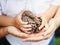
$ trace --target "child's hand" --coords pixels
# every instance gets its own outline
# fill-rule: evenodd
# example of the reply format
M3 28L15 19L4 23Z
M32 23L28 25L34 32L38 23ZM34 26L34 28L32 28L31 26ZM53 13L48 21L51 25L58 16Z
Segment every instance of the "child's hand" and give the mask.
M21 11L15 18L15 23L16 21L15 26L20 29L22 29L20 30L26 33L31 33L27 31L30 30L31 30L31 25L27 24L29 23L27 22L22 21L21 17L22 19L22 15L25 10Z

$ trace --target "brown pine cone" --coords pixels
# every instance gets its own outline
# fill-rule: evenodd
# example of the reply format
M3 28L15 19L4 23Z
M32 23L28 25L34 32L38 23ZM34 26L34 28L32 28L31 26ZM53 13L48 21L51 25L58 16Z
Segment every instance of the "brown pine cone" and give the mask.
M32 27L32 30L30 30L31 33L35 33L39 32L39 29L38 29L42 22L41 18L39 16L39 18L34 15L31 11L24 11L22 15L22 19L21 17L22 21L27 22L28 22L28 25L29 23Z

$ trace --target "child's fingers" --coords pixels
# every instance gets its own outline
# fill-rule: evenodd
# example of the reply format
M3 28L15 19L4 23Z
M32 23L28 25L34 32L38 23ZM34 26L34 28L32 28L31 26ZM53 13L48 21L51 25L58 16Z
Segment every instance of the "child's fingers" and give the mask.
M21 27L28 28L32 28L32 26L30 25L24 25Z
M22 24L28 24L28 22L26 22L22 21L22 15L25 10L22 10L16 17L16 19L17 23Z
M26 22L22 21L21 16L18 16L17 21L19 24L28 24L28 22Z
M27 31L31 30L31 28L25 28L21 27L20 29L24 32L30 34L28 33L32 33Z
M32 29L33 28L25 28L21 27L20 29L26 31L28 31Z

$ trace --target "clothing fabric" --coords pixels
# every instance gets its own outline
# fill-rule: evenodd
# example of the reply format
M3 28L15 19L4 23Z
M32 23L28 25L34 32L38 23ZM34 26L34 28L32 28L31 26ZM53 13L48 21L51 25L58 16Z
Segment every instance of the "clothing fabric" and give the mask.
M3 13L7 15L8 16L14 17L20 12L22 11L20 10L29 10L37 15L39 13L44 13L50 6L51 5L57 6L60 5L60 0L0 0L0 15ZM49 39L38 42L24 42L19 38L13 36L9 34L9 35L6 36L6 38L9 42L11 45L48 45L53 36L53 34Z
M54 35L51 40L49 44L47 45L55 45L55 35Z

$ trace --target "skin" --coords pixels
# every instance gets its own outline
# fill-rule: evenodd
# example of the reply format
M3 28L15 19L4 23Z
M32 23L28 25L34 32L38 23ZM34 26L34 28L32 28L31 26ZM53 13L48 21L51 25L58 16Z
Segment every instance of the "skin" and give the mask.
M14 26L18 28L25 27L31 27L31 25L26 25L29 23L25 22L22 22L21 17L21 16L20 17L20 24L19 26L16 19L18 15L21 15L21 13L25 11L24 10L22 11L15 17L3 16L1 14L0 19L0 26Z
M51 21L47 24L48 26L47 30L44 35L47 35L51 32L54 32L60 25L60 20L59 22L60 16L60 5L58 9L58 10L54 18L50 20ZM52 23L53 23L53 24L52 25ZM48 32L48 30L49 30L49 31ZM53 30L54 31L52 31L52 30Z
M1 38L9 34L10 34L16 37L21 38L27 38L28 36L29 35L20 31L20 30L13 26L9 26L7 27L1 27L0 30L0 38Z
M8 26L8 28L6 28L6 31L4 31L5 30L5 28L2 28L2 31L0 30L1 34L0 34L0 37L2 37L8 34L11 34L17 37L21 37L20 35L21 35L20 33L23 33L24 32L18 31L19 29L15 28L19 26L15 25L17 23L15 22L15 18L17 18L15 17L15 18L12 18L12 17L7 17L7 16L0 16L0 19L1 21L0 21L0 24L1 26ZM54 15L58 7L57 6L52 6L48 9L49 10L42 14L42 15L45 15L45 16L42 16L39 13L38 16L41 16L43 22L42 23L43 26L41 26L41 29L42 27L45 26L45 23L49 21L47 19L49 19L50 20ZM28 38L23 39L24 41L29 41L29 42L32 41L32 42L37 42L37 41L44 40L43 36L41 36L42 34L40 33L45 32L45 29L43 28L42 31L36 34L32 34L29 36L25 32L24 34L26 34L27 36L22 35L25 37L28 37ZM19 32L19 34L16 35L16 33L18 33ZM12 29L11 28L13 28L13 31L11 31ZM4 35L3 32L6 32ZM13 26L17 26L13 28ZM23 25L26 25L26 23L24 24ZM48 15L51 15L51 16L48 16ZM12 27L9 27L9 26L12 26ZM47 16L49 17L47 18ZM20 26L23 27L23 26ZM38 38L39 35L39 38ZM55 9L53 10L53 9ZM50 12L52 12L50 13ZM27 26L27 27L29 27ZM16 29L16 31L15 30ZM14 33L14 32L16 32ZM46 20L46 21L45 20ZM22 24L21 24L22 25ZM40 29L40 28L39 28ZM23 29L22 29L23 30ZM20 34L20 35L19 34ZM36 35L36 36L35 36Z
M21 12L16 16L16 17L8 17L8 16L3 16L2 15L0 16L0 26L2 26L2 28L0 28L0 32L1 34L0 34L0 37L3 37L6 36L7 34L11 34L14 35L15 37L22 37L23 36L28 37L24 35L27 35L26 33L23 33L21 30L30 30L31 29L31 25L27 25L27 22L21 22L21 20L20 21L21 23L20 23L20 25L19 25L16 23L16 18L17 16L21 14ZM24 29L23 27L25 27ZM13 29L11 29L12 27ZM26 27L27 29L25 29ZM5 31L6 33L4 33ZM23 33L22 35L21 33ZM23 11L22 11L23 12ZM14 27L13 27L14 26ZM23 29L22 28L23 28ZM21 29L21 30L20 30ZM21 35L21 36L20 36Z
M58 6L50 5L50 6L47 11L42 14L37 14L41 17L42 21L42 25L38 28L40 29L45 26L46 22L47 24L48 22L55 14L57 12Z
M25 39L23 39L23 41L30 42L36 42L44 40L49 39L56 30L60 25L60 20L59 22L60 16L60 7L59 7L56 14L54 18L51 19L48 23L47 25L46 23L46 27L48 28L42 29L42 32L44 33L38 32L40 33L30 35L30 37ZM44 32L44 30L45 30L45 31ZM33 36L32 37L32 35L33 35Z

